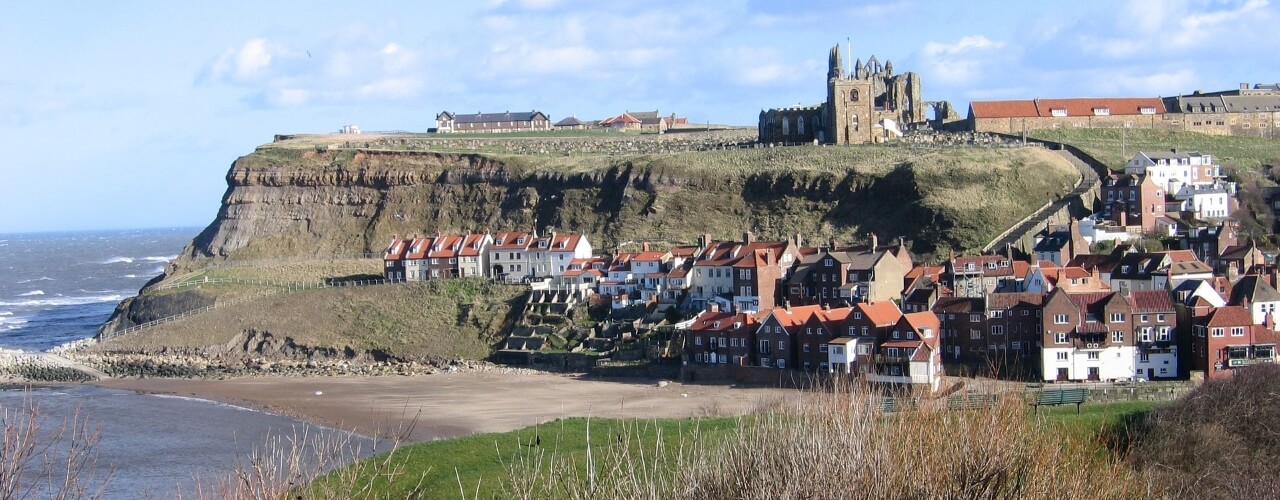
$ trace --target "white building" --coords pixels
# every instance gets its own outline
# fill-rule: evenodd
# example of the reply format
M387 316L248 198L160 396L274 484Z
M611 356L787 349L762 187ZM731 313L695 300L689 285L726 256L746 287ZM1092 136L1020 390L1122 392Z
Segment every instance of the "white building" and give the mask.
M1149 174L1153 181L1167 192L1175 192L1184 185L1192 185L1213 184L1221 175L1219 166L1214 164L1212 155L1197 152L1181 153L1174 149L1167 152L1139 152L1126 163L1125 174Z
M1194 218L1202 220L1213 219L1219 219L1230 217L1232 213L1232 193L1227 185L1221 184L1209 184L1207 185L1183 185L1173 194L1173 198L1177 203L1177 210L1181 212L1191 212Z

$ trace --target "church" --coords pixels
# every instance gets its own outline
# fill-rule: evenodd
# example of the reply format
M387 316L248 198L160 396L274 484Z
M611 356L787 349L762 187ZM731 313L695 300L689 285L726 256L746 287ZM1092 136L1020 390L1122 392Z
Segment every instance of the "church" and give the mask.
M898 137L910 126L926 121L925 107L920 95L919 75L913 72L894 75L892 61L886 61L883 65L873 56L864 64L860 59L855 63L852 73L844 73L840 48L838 44L830 50L826 102L814 105L771 109L760 112L758 130L760 143L787 144L801 143L844 144L878 143Z

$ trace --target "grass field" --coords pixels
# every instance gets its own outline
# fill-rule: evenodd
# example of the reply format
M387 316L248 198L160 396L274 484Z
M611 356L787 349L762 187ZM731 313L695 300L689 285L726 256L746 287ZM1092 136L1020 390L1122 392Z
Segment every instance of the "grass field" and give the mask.
M689 495L688 478L704 473L717 475L715 463L707 464L700 459L719 457L723 446L738 449L752 444L742 442L742 435L756 433L755 429L787 427L811 417L786 413L781 422L773 409L744 417L652 420L575 419L559 420L507 433L485 434L408 446L396 451L393 462L404 467L396 478L376 485L377 496L398 497L410 496L472 498L565 498L585 496L586 492L573 489L595 482L602 498L617 498L621 489L641 483L659 497ZM846 428L847 420L818 418L810 427L818 432L884 432L886 439L900 432L912 432L915 424L949 422L951 426L932 429L917 444L938 446L940 450L922 449L912 452L892 445L887 453L908 452L929 459L942 453L949 436L973 431L985 421L995 433L1011 424L989 419L1020 415L1046 443L1060 442L1066 453L1083 453L1079 463L1098 470L1108 469L1113 456L1103 445L1102 433L1112 424L1155 407L1151 402L1088 404L1078 416L1074 407L1042 408L1038 416L1021 407L977 411L905 413L873 418L871 429ZM765 458L775 453L784 461L796 453L807 456L824 450L796 450L805 443L782 441L750 452ZM992 434L1000 453L1010 453L1019 440ZM676 467L712 467L704 471L677 471ZM853 460L854 450L839 450L841 455ZM816 438L806 430L801 442ZM874 436L855 436L853 440L878 439ZM738 479L723 479L726 484L742 483ZM834 442L850 438L830 436ZM855 417L852 421L866 424L866 420ZM822 459L812 459L819 468ZM596 470L594 480L587 470ZM718 474L736 474L731 469ZM1002 460L985 456L983 460Z
M1027 134L1032 137L1067 143L1078 147L1114 169L1121 170L1126 162L1140 151L1166 151L1175 148L1181 151L1196 151L1215 155L1224 167L1233 167L1248 175L1259 173L1262 165L1280 165L1280 140L1255 137L1223 136L1209 135L1194 132L1142 129L1060 129L1056 130L1040 130Z

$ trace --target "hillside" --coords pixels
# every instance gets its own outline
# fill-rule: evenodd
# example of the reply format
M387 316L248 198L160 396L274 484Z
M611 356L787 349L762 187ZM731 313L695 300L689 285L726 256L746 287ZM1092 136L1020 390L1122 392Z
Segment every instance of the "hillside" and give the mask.
M227 176L229 186L216 219L179 255L177 271L196 269L211 261L378 253L393 235L471 230L546 227L586 233L598 249L640 239L691 242L702 232L727 239L750 229L764 238L783 238L799 232L808 238L855 240L874 230L883 240L905 236L916 253L979 248L992 237L1057 194L1066 193L1078 174L1063 160L1037 148L1012 149L964 148L919 151L907 146L805 147L713 150L646 154L523 154L348 148L342 143L321 146L311 137L268 144L234 162ZM647 139L633 136L630 149L644 151L634 144ZM447 146L454 149L469 142L456 140Z
M446 359L484 359L512 322L514 312L522 310L525 289L518 286L497 285L473 279L372 286L331 288L259 295L256 299L217 308L174 323L162 325L100 343L87 351L95 353L135 353L198 356L229 361L259 357L274 360L341 360L353 357L423 361ZM153 291L136 298L140 304L157 303L152 309L192 302L192 297L200 297L210 303L218 299L247 294L246 287L203 285L198 288L173 292Z

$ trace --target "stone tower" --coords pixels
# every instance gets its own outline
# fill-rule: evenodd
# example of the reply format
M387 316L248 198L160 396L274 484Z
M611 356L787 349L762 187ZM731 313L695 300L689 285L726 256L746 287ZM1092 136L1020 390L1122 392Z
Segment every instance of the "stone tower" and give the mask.
M859 59L859 64L855 65L855 75L845 75L839 72L840 68L837 61L829 70L828 88L824 128L825 142L839 144L872 142L873 138L873 126L872 111L874 107L875 98L872 92L872 78L859 78L859 74L869 71L868 65L864 67ZM832 49L833 54L839 54L839 45Z

